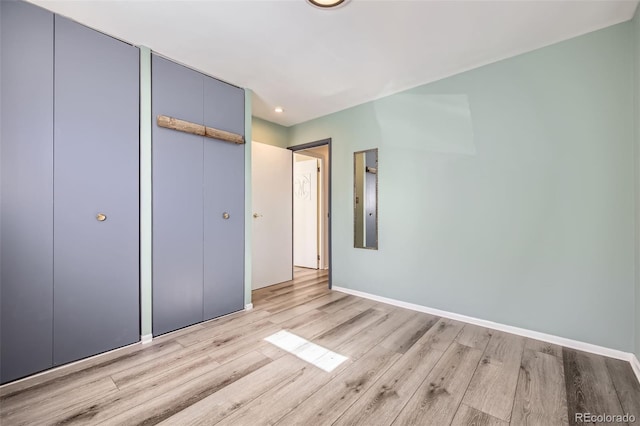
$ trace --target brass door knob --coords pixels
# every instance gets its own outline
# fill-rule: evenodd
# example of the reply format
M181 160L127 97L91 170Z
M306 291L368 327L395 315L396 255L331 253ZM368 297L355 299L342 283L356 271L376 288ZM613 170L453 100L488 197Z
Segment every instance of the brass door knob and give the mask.
M229 213L225 212L224 212L222 216L224 220L225 219L229 219L230 217Z
M98 213L96 216L96 219L101 222L106 220L107 218L107 216L106 215L102 213Z

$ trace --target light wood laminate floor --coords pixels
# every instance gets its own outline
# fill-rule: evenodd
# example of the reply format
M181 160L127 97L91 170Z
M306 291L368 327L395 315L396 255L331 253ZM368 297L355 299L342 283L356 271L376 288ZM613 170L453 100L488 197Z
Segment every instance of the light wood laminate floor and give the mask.
M328 290L326 271L295 269L294 280L255 291L253 297L254 309L196 325L155 339L151 344L130 346L0 388L0 422L3 426L56 424L163 425L211 424L232 425L543 425L573 424L576 411L597 414L634 414L640 423L640 388L628 362L597 356L468 324L400 308ZM328 373L266 342L264 338L284 329L349 359Z

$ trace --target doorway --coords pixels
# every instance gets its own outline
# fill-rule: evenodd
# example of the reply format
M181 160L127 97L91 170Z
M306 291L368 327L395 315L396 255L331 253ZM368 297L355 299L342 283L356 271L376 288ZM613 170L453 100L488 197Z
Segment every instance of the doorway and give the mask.
M316 270L328 273L329 289L332 284L330 267L331 263L331 165L331 139L327 139L288 148L293 152L293 261L295 274L304 272L304 268L308 270Z
M311 278L317 278L325 283L325 288L331 288L331 251L330 247L331 239L330 203L331 183L330 175L331 159L330 139L293 147L286 149L253 141L252 146L252 202L253 206L252 281L253 294L267 294L281 286L297 287L312 284ZM317 184L314 200L317 199L315 225L308 228L314 238L303 238L299 244L294 244L294 202L295 192L308 199L312 197L310 182L305 183L299 181L296 189L293 169L295 161L294 155L302 154L308 160L316 164L313 169L316 174L319 166L321 178ZM294 266L294 251L300 245L310 240L315 247L312 252L311 261L302 267Z

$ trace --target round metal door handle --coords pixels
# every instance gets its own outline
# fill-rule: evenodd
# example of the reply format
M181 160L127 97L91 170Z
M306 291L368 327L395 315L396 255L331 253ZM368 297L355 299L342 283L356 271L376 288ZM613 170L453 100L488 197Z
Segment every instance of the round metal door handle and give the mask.
M230 217L229 213L225 212L224 212L222 216L224 220L225 219L229 219Z
M107 218L107 216L106 215L102 213L98 213L96 216L96 219L101 222L106 220Z

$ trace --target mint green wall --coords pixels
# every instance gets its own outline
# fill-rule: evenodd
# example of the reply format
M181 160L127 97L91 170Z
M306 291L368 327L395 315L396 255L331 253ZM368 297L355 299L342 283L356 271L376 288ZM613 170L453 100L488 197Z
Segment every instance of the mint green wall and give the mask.
M625 23L304 123L290 128L290 146L331 137L333 157L333 243L332 248L334 285L631 352L634 348L634 136L633 53L632 23ZM353 249L353 151L379 147L379 251Z
M636 251L636 265L635 314L635 354L640 359L640 7L638 5L633 22L635 49L635 106L636 106L634 119L635 123L636 149Z
M288 128L256 117L252 117L252 136L254 141L285 148L288 146L289 130Z
M254 119L251 114L252 108L252 91L249 89L245 89L245 184L245 261L244 276L245 292L244 294L245 306L251 303L252 299L251 295L252 287L251 276L252 278L252 227L253 223L252 212L252 168L251 143L253 136Z

